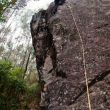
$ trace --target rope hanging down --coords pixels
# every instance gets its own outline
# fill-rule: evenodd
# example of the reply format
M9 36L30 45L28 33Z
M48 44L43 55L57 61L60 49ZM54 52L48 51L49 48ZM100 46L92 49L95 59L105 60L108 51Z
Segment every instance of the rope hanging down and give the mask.
M72 18L74 22L79 36L81 43L82 47L81 45L82 55L84 68L84 71L86 83L87 92L88 102L89 110L92 110L91 105L90 95L89 91L88 80L87 74L86 65L85 52L84 45L82 37L80 33L80 31L77 25L75 18L73 14L73 12L70 5L68 5L68 7L70 10L72 17Z

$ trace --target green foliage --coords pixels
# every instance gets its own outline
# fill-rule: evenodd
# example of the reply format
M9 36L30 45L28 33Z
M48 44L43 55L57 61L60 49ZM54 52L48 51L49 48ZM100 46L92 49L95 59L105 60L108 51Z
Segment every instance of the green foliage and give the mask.
M36 83L36 84L29 85L23 78L24 70L18 67L14 67L10 61L0 60L0 110L10 110L27 109L30 102L31 104L33 101L33 100L37 102L39 101L40 97L40 89L41 91L39 84Z
M17 78L22 79L23 77L24 71L25 70L19 67L17 67L11 70L11 77L17 79Z
M8 6L12 5L16 3L16 0L1 0L0 3L0 21L4 21L5 20L3 15L4 11L8 8Z
M7 110L18 109L20 106L19 107L20 103L20 97L25 93L27 88L25 82L23 80L19 79L19 77L18 72L20 73L23 72L19 70L19 72L18 69L19 68L14 68L11 63L12 62L6 61L2 61L4 60L0 61L0 108L2 108L2 110Z
M32 84L33 85L29 86L28 91L28 98L33 99L35 96L37 98L39 99L39 97L40 96L37 97L37 93L39 95L39 94L41 89L39 84L34 84L36 83Z

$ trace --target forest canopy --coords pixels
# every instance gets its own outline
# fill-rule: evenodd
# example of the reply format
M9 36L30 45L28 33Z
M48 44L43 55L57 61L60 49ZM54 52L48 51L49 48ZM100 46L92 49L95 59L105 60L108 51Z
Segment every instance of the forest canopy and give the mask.
M42 7L46 9L49 4L52 0L41 0L0 0L0 110L9 110L28 109L37 109L39 106L41 88L39 84L38 83L38 76L36 66L36 62L34 54L34 50L32 46L32 43L30 31L30 21L34 13L39 11Z

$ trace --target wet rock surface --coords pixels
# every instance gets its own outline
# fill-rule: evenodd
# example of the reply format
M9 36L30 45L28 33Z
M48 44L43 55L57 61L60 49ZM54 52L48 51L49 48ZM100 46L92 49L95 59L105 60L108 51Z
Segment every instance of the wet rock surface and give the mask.
M88 110L88 105L86 89L85 83L84 68L82 53L82 43L79 36L77 28L79 29L80 35L81 35L84 46L84 52L86 63L86 67L89 86L89 90L92 109L95 110L109 110L110 108L110 53L110 1L108 0L67 0L63 5L59 5L55 13L51 12L54 7L54 3L53 2L47 10L48 18L48 26L51 33L53 37L53 41L56 51L56 60L58 69L62 70L66 75L67 78L57 77L54 75L52 75L54 73L48 73L51 74L51 75L50 79L46 80L48 76L45 71L43 72L44 78L48 84L48 91L47 91L49 101L48 104L48 109L51 110ZM51 64L50 69L53 68ZM77 26L78 27L76 27L75 23L76 22ZM46 69L46 63L44 68ZM37 54L37 49L36 52ZM56 71L51 71L54 72Z

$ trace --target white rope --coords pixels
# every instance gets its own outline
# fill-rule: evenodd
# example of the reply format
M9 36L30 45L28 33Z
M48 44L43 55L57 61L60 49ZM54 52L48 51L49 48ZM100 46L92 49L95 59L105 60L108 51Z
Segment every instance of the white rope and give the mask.
M82 52L83 62L84 67L84 71L86 83L87 92L88 104L89 110L92 110L91 105L90 95L89 91L88 80L87 74L86 65L85 52L84 45L82 37L80 33L80 31L77 25L75 18L73 14L73 12L70 5L68 5L68 7L70 10L72 17L73 20L75 24L78 34L80 38L81 43L82 47L81 45Z

